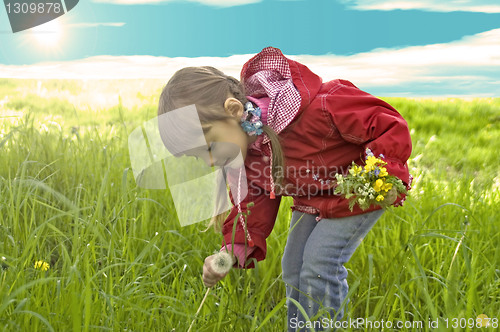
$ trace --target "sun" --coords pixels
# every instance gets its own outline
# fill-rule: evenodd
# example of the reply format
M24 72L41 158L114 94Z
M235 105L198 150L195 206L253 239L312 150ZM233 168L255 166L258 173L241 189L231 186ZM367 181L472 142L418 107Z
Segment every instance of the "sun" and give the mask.
M36 43L40 46L47 48L53 48L58 45L61 40L63 36L63 30L61 25L57 20L53 20L38 26L31 29L32 36Z

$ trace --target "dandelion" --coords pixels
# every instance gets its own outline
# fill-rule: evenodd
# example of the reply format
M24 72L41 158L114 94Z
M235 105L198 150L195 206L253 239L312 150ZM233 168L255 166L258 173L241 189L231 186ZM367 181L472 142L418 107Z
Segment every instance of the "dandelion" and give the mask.
M35 262L34 267L36 269L38 269L42 271L46 271L49 270L50 266L48 263L42 260L40 260Z
M213 271L219 274L224 274L228 272L231 268L233 264L233 259L230 253L222 251L216 254L210 265ZM206 292L204 297L202 301L188 330L190 332L199 313L210 291L211 287L209 287Z
M219 274L224 274L228 272L231 268L233 264L232 256L227 252L222 251L216 255L215 259L213 259L211 263L211 267L213 271Z

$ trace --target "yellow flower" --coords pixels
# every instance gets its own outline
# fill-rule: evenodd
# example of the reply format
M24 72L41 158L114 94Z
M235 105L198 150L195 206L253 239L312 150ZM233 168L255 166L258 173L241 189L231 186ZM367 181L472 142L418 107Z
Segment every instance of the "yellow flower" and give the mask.
M373 156L369 156L366 160L364 169L368 172L372 171L373 170L378 166L381 165L385 165L386 163L382 160Z
M381 167L380 170L379 177L383 177L388 176L388 173L386 168L385 167Z
M377 179L374 184L373 187L376 192L379 192L382 188L384 184L384 181L381 179ZM378 201L378 198L377 199Z
M392 189L393 185L392 183L385 183L382 187L382 191L383 189L386 193L387 192Z
M366 160L366 165L385 165L386 163L382 160L373 156L369 156Z
M362 172L362 167L361 167L357 165L353 166L353 167L349 169L349 173L354 176L355 176Z
M373 156L369 156L366 160L366 165L372 165L376 164L378 159L377 158Z
M47 262L40 260L35 262L34 267L36 269L40 269L42 271L47 271L50 267L50 266Z
M483 314L481 314L477 316L476 321L480 327L487 327L491 324L489 322L490 320L487 315Z
M376 197L376 201L383 201L384 200L384 196L383 195L379 195Z

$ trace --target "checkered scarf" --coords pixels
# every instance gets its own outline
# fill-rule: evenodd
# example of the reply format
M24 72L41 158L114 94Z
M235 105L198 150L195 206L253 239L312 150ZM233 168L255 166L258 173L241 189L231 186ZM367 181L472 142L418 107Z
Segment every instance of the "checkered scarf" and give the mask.
M267 115L267 123L278 135L293 120L299 111L301 103L301 97L299 92L296 88L293 83L290 67L287 60L279 49L267 47L247 62L243 67L241 73L241 81L244 87L246 95L257 98L269 97L270 99ZM245 231L249 246L253 247L254 243L246 227L245 221L243 217L240 203L238 203L239 221ZM272 171L272 151L269 143L271 139L266 135L264 135L261 145L267 145L270 153L270 168ZM271 173L270 176L270 198L275 199L275 186ZM240 189L238 186L238 202L240 202Z
M267 117L267 123L278 135L293 120L299 111L301 103L301 97L299 92L296 88L293 83L290 67L286 58L279 49L271 47L267 47L247 62L243 67L241 73L241 78L247 95L256 97L269 96L270 102ZM267 135L263 140L262 145L270 141Z

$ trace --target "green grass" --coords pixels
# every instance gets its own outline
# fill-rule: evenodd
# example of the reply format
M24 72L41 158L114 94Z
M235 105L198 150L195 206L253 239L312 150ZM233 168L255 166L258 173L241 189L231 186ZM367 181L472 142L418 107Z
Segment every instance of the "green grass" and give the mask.
M169 192L136 188L130 166L127 145L128 134L143 121L152 118L156 113L157 91L142 97L143 102L133 106L125 105L114 94L115 106L107 108L78 107L61 97L42 97L32 91L33 81L2 79L0 85L0 135L0 331L187 331L206 290L201 281L203 259L218 249L221 237L198 224L182 228L178 225ZM418 100L387 98L406 118L411 128L414 148L410 165L415 181L411 195L404 207L388 210L365 239L347 266L351 301L347 315L353 319L364 318L374 321L439 321L438 331L452 331L453 319L474 319L480 314L500 318L500 193L500 99L450 100ZM268 241L268 257L253 270L234 270L212 290L195 323L194 331L285 331L285 288L280 276L280 262L287 236L291 200L284 199L275 228ZM49 91L65 89L64 82L43 81L43 86ZM81 84L73 82L66 87L72 94L85 93ZM33 268L37 260L49 262L50 269L44 272ZM18 112L19 117L1 117L8 110Z

